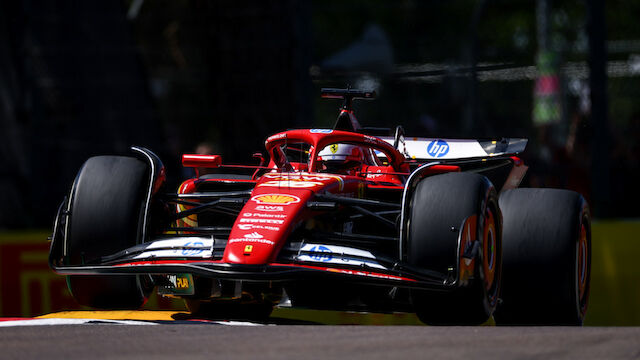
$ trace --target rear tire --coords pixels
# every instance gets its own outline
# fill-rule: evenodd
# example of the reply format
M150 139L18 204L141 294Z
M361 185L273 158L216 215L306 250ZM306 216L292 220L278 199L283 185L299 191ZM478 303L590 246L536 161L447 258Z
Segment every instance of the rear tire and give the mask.
M149 169L145 163L135 158L115 156L99 156L88 159L81 169L75 181L70 198L70 214L66 244L66 252L70 263L74 265L97 264L102 256L111 255L141 242L142 223L145 195L148 184ZM76 301L82 305L105 309L126 309L139 308L146 300L152 289L150 277L141 275L87 276L70 275L66 278L69 289Z
M447 292L421 291L412 291L412 299L417 316L425 323L432 325L477 325L487 321L495 309L500 288L501 274L501 238L500 213L495 190L489 180L481 175L466 173L451 173L426 178L419 183L412 197L408 227L408 240L407 259L410 264L447 274L450 268L457 269L457 241L460 227L464 220L471 216L477 216L476 236L472 238L481 240L479 253L476 257L472 276L468 284Z
M502 303L496 312L495 319L497 324L518 325L581 325L587 310L590 282L591 242L590 216L587 203L581 195L572 191L553 189L517 189L504 192L500 198L500 206L503 212L504 224L503 242L504 246L504 269Z

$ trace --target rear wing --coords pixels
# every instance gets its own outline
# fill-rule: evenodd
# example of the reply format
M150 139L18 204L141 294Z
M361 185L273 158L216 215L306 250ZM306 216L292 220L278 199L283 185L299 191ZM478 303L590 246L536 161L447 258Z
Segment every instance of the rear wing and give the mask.
M409 159L424 160L443 160L473 158L479 158L514 155L518 154L524 151L527 144L528 140L523 138L505 138L498 140L453 139L423 138L408 137L403 139L402 136L397 143L397 149ZM395 137L386 136L378 137L394 146Z

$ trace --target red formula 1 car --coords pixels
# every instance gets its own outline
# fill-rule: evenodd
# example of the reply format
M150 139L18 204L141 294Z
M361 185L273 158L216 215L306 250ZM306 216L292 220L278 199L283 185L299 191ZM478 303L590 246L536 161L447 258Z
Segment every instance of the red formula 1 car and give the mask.
M196 177L184 181L174 195L162 190L166 169L151 151L133 146L131 156L101 156L90 158L82 167L56 217L50 252L50 265L56 273L67 275L70 292L80 304L101 308L139 308L154 288L161 294L185 299L189 311L213 317L265 319L277 304L308 308L383 312L412 311L427 324L481 324L493 315L497 324L582 324L587 307L590 273L590 215L585 199L575 192L550 189L516 189L527 168L516 155L525 149L526 139L502 139L493 141L410 138L398 126L393 136L376 136L359 126L351 108L352 99L374 97L372 92L323 88L323 97L345 100L334 129L289 130L266 138L266 157L259 166L224 165L219 155L183 155L183 166L196 168Z

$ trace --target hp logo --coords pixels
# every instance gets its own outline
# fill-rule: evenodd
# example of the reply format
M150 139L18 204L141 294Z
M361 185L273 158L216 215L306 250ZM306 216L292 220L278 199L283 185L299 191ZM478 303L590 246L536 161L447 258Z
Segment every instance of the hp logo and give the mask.
M204 249L196 247L203 247L205 243L198 241L194 241L196 242L188 242L182 246L185 248L182 251L182 255L185 256L195 256L200 254L204 252ZM189 248L190 246L195 247L197 248Z
M427 147L427 151L430 156L437 158L445 156L448 152L449 150L449 146L447 142L443 140L438 139L431 142Z
M315 254L310 255L310 258L316 261L320 261L325 262L332 260L331 250L328 248L324 246L315 246L309 250L311 251L309 252L315 252Z

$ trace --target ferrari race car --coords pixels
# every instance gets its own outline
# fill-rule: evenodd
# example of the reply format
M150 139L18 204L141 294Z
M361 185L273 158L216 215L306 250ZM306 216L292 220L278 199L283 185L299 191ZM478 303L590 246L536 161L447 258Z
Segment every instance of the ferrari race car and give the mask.
M286 131L267 137L260 165L225 165L219 155L183 155L182 166L194 168L196 176L183 182L175 194L164 191L165 169L158 157L145 148L132 147L130 156L97 156L86 160L58 211L54 225L49 262L54 272L67 276L68 286L77 303L96 308L139 308L155 288L163 296L183 298L188 309L195 314L217 318L267 319L274 306L378 312L414 312L425 324L482 324L493 316L497 324L582 324L586 312L590 280L590 214L584 198L575 192L553 189L517 189L528 167L516 156L525 149L527 139L471 140L406 137L401 127L386 132L360 127L351 106L354 99L372 99L375 93L351 89L323 89L323 97L344 100L333 129L299 129Z

